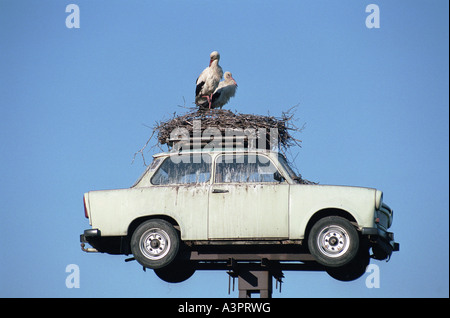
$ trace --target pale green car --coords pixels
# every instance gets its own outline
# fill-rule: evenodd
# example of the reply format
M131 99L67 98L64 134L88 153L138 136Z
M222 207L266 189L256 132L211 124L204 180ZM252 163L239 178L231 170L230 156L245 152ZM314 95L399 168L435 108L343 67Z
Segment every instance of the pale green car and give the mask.
M181 252L203 246L221 246L238 247L244 245L261 249L268 245L282 250L287 247L297 247L310 253L316 262L330 269L354 270L356 265L361 273L369 263L369 257L381 260L390 258L393 251L399 250L399 244L394 242L393 233L387 232L393 221L393 212L383 201L383 192L372 188L307 184L295 175L284 156L276 152L265 150L234 149L229 151L222 150L170 152L154 155L154 160L134 185L128 189L93 191L84 194L85 215L92 227L80 235L84 250L126 255L131 254L143 267L155 269L170 268ZM84 248L84 243L89 243L94 248Z

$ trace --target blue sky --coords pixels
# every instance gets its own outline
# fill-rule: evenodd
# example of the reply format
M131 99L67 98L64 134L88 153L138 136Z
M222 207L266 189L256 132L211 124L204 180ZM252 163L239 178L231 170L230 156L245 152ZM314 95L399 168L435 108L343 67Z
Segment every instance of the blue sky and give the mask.
M1 209L0 234L3 250L0 260L0 297L237 297L237 292L227 295L228 277L224 272L198 272L188 281L173 286L160 280L150 271L144 272L136 262L124 263L125 256L83 253L79 246L79 235L90 226L84 217L82 195L89 190L124 188L131 186L144 169L141 159L132 163L133 155L147 141L154 123L186 110L177 105L191 106L194 99L195 79L207 64L211 50L220 51L222 69L231 71L239 86L236 97L225 107L243 113L279 115L297 103L297 124L306 128L296 136L303 140L302 148L292 149L296 167L305 178L321 183L366 186L384 190L384 200L395 210L393 230L402 248L388 263L375 261L380 269L380 288L366 288L366 275L350 283L338 282L322 272L286 272L282 293L274 292L273 297L449 297L449 101L448 0L423 1L199 1L49 1L0 0L0 89ZM80 7L80 28L67 29L65 8L72 2ZM380 28L367 29L365 8L372 2L380 7ZM66 267L74 263L80 268L80 288L66 288Z

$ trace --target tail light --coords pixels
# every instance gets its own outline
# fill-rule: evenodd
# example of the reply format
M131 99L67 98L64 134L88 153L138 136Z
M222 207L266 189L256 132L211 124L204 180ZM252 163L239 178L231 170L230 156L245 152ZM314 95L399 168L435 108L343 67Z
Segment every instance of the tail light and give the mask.
M89 218L87 209L86 205L86 201L85 196L83 196L84 208L84 213L86 218Z

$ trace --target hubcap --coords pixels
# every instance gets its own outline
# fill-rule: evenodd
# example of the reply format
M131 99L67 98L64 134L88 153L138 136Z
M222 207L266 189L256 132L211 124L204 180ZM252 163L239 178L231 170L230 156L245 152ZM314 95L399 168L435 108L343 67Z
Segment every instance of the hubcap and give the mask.
M323 228L318 237L317 242L320 252L329 257L339 257L346 253L349 247L350 243L350 239L349 235L346 230L341 227L334 225Z
M157 260L163 258L168 252L170 248L170 239L167 233L161 229L157 228L153 228L148 230L141 236L140 243L140 249L144 256L145 256L149 259L153 260Z

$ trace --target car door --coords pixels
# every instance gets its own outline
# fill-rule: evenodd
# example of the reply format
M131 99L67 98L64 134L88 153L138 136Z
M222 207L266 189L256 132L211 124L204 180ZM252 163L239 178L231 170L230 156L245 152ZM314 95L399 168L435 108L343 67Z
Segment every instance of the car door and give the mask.
M283 180L272 161L264 154L243 154L218 155L215 163L214 182L210 188L208 216L208 239L279 239L288 238L288 206L289 184Z
M164 214L173 218L179 223L181 230L181 238L187 240L203 240L207 238L207 221L208 201L211 173L211 157L207 154L175 154L165 159L161 164L151 179L152 187L147 189L152 200L148 205L152 214Z

